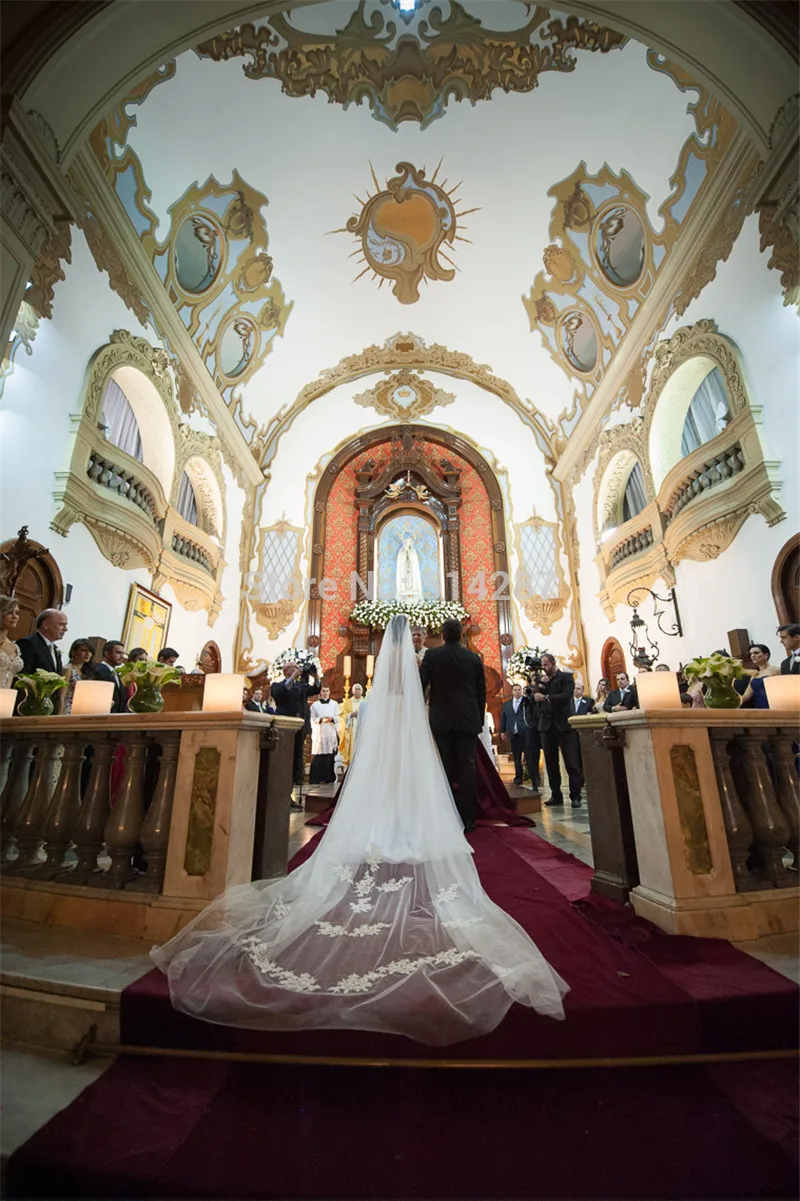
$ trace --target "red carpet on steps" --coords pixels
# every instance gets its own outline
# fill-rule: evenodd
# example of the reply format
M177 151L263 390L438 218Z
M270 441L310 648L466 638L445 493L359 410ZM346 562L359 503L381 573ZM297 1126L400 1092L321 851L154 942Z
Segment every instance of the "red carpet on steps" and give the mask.
M127 1044L239 1050L298 1055L439 1058L577 1058L759 1049L797 1046L798 992L794 984L723 941L673 937L665 934L621 906L587 901L592 869L527 830L492 827L477 830L470 838L483 885L491 897L517 919L572 988L565 1000L566 1020L559 1023L516 1005L493 1033L446 1048L429 1048L402 1037L355 1031L261 1032L208 1025L173 1011L164 975L156 969L123 991L121 1002L121 1041ZM318 841L314 838L293 861L294 866L310 855Z
M7 1169L8 1197L57 1198L786 1198L796 1196L798 1062L550 1071L377 1068L223 1063L124 1057L13 1155ZM669 938L625 909L588 897L590 869L527 831L492 827L471 836L481 877L489 894L517 918L573 988L566 1000L567 1020L558 1024L515 1006L493 1034L448 1048L426 1048L408 1040L359 1032L257 1033L211 1026L172 1012L160 972L150 973L122 995L122 1042L302 1054L430 1058L599 1057L796 1046L798 992L790 982L721 941Z

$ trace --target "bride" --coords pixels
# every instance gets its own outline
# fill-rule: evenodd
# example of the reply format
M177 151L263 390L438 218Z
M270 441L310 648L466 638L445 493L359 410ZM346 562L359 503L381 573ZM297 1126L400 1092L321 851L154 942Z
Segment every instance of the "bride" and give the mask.
M173 1006L195 1017L221 1024L266 1029L349 1028L401 1034L425 1043L443 1045L492 1031L515 1001L556 1019L564 1016L562 997L569 990L520 926L484 893L429 727L407 617L394 616L386 630L369 700L369 720L363 728L333 817L314 855L285 878L236 886L218 898L171 941L150 953L168 978Z

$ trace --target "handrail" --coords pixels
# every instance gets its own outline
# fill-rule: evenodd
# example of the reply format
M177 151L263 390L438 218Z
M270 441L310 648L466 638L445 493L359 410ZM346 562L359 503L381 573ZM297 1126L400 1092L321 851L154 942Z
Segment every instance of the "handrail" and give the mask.
M683 478L673 492L664 508L664 514L667 522L672 520L696 497L741 473L745 467L745 459L741 444L737 439L731 446L712 456L705 457L700 465L691 469Z
M159 519L155 498L149 488L130 470L119 466L105 455L92 448L90 450L86 473L89 479L99 486L107 489L133 504L147 514L157 527Z

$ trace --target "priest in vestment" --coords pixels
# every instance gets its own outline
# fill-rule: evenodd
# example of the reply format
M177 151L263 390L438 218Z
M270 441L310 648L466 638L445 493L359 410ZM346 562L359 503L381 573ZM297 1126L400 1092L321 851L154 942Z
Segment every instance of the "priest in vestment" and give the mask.
M310 717L312 737L312 756L309 777L309 784L335 783L335 772L334 765L338 742L337 729L340 711L338 703L331 699L329 687L322 687L319 698L310 706Z
M339 753L343 763L347 767L351 761L358 729L358 711L364 699L362 685L354 684L351 697L345 700L340 707L340 734Z

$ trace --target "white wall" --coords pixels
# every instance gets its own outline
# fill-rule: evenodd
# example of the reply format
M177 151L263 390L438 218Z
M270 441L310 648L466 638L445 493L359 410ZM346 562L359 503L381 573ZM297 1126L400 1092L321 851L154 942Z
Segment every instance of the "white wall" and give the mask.
M65 582L73 585L66 645L77 636L120 637L132 582L150 586L151 576L146 569L127 571L116 568L103 557L87 528L76 522L64 538L49 527L58 509L53 498L54 473L68 471L71 451L71 415L79 413L88 361L116 329L127 329L157 346L158 340L152 330L142 328L97 269L81 234L73 229L72 264L65 267L66 279L56 286L52 320L42 320L30 356L19 347L12 375L6 380L0 410L0 536L10 539L23 524L29 525L29 537L49 548L58 564ZM191 667L204 642L213 637L220 645L226 667L231 667L239 588L238 554L243 494L226 468L227 511L225 557L229 564L224 576L223 592L229 600L213 630L208 628L206 612L189 613L182 609L168 589L164 595L174 603L169 639L181 652L181 663Z
M779 274L766 268L768 253L760 254L757 217L749 217L728 261L719 265L717 275L680 319L672 319L662 337L669 338L677 328L707 317L714 320L720 333L732 339L739 348L751 404L762 407L762 440L765 459L779 461L783 486L777 499L787 513L786 519L770 529L761 514L750 515L729 548L718 559L706 562L682 561L676 568L677 592L684 633L683 639L660 638L662 658L672 665L726 646L728 629L747 628L751 637L772 647L775 662L781 653L775 633L777 618L771 592L771 573L777 554L800 526L800 410L797 385L800 378L800 328L795 311L782 305ZM609 624L595 599L601 583L593 559L595 552L592 518L592 483L597 459L593 460L575 492L581 553L580 576L583 618L590 650L590 678L594 683L599 675L600 653L606 637L616 636L627 652L630 637L630 609L617 605L615 622ZM646 619L652 610L649 598L641 608ZM667 587L659 581L653 588L664 596Z

